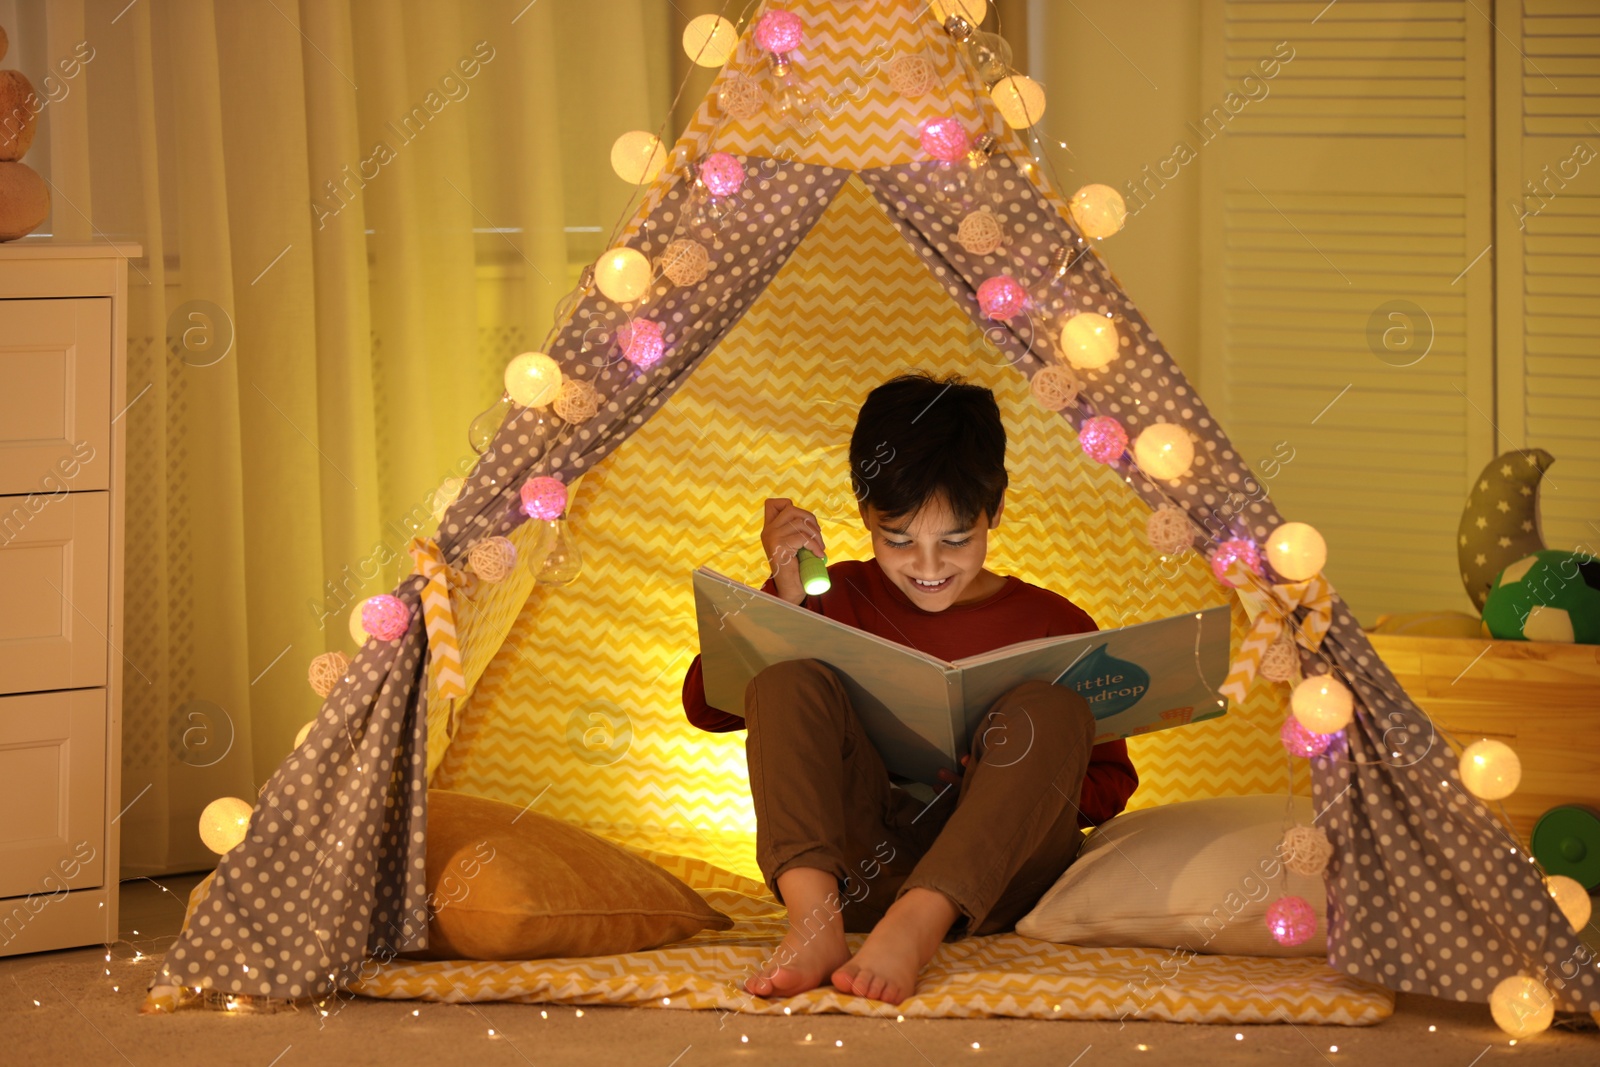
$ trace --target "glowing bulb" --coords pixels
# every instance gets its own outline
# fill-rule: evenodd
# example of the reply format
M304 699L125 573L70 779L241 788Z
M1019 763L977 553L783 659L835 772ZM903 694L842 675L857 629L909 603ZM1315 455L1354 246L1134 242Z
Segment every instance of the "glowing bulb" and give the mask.
M362 624L362 614L363 602L358 602L353 608L348 619L348 631L358 647L364 643L368 636Z
M996 82L990 91L992 100L1004 121L1013 129L1024 129L1039 121L1045 110L1046 100L1044 89L1035 81L1023 75L1013 75Z
M555 400L564 378L559 365L553 358L541 352L525 352L513 358L504 371L504 387L514 402L523 407L543 408Z
M614 171L624 181L638 185L648 184L656 179L666 162L667 154L662 142L655 135L646 131L636 130L622 134L614 143L610 155L610 161Z
M618 303L630 303L644 294L649 287L652 277L651 264L643 254L630 247L617 247L606 252L599 259L595 268L595 281L602 293L608 298Z
M942 24L953 14L961 16L975 27L982 22L987 13L988 0L929 0L928 6L935 18Z
M1135 458L1141 469L1153 477L1170 480L1181 477L1191 469L1195 455L1193 442L1187 430L1180 426L1169 423L1157 423L1148 427L1139 434L1134 443Z
M1470 792L1481 799L1492 801L1503 799L1515 791L1520 781L1521 773L1520 760L1510 746L1498 740L1482 739L1466 747L1461 754L1459 768L1463 785Z
M683 46L690 59L698 65L708 67L718 67L726 63L737 47L739 36L734 25L723 17L713 14L704 14L689 21L682 36Z
M1590 919L1592 911L1592 903L1588 893L1578 881L1565 875L1552 875L1545 879L1546 885L1560 910L1575 930L1580 931L1586 927Z
M1099 239L1113 235L1122 228L1126 217L1126 207L1122 196L1112 187L1101 184L1090 184L1079 189L1070 199L1069 208L1073 220L1084 237Z
M222 856L244 840L253 808L247 801L233 797L223 797L210 802L202 811L199 822L199 832L202 842L210 849Z
M1489 998L1490 1010L1495 1023L1505 1032L1515 1038L1529 1037L1548 1028L1553 1020L1554 1008L1553 1000L1547 988L1537 979L1523 975L1507 977L1496 985Z
M1312 526L1298 522L1288 522L1277 527L1267 540L1267 558L1273 569L1285 579L1295 582L1308 580L1322 570L1326 562L1326 544L1321 534Z
M1120 340L1113 321L1105 316L1092 313L1078 313L1067 319L1061 330L1060 343L1068 361L1075 367L1083 369L1096 369L1106 366L1116 357Z
M1333 734L1349 724L1353 716L1353 698L1350 689L1331 675L1315 675L1303 679L1293 690L1291 696L1291 709L1294 716L1307 730L1317 734Z

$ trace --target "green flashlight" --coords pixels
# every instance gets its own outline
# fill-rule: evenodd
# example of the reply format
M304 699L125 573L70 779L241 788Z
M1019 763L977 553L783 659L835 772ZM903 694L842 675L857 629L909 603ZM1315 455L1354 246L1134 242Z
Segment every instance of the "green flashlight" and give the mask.
M831 584L826 568L826 556L818 556L807 548L801 547L797 553L803 590L808 595L820 595L828 591Z

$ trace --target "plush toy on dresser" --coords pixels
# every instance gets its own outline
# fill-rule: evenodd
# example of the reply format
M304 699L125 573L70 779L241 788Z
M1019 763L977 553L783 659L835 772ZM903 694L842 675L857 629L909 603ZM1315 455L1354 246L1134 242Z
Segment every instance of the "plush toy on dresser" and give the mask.
M51 210L49 190L44 180L26 164L19 161L32 143L38 117L43 105L28 78L18 70L0 70L0 241L9 241L25 235L40 225ZM8 52L8 38L4 28L0 26L0 62Z
M1555 458L1543 449L1513 450L1495 458L1484 468L1469 495L1458 530L1457 549L1461 575L1466 591L1482 614L1483 633L1496 639L1589 644L1600 644L1600 563L1591 552L1549 549L1544 543L1539 510L1539 485Z

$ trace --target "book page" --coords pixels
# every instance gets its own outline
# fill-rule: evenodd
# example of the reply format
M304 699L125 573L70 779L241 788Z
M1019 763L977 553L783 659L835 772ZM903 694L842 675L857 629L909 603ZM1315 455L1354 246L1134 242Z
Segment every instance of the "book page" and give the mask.
M802 658L820 659L837 673L859 719L892 775L937 784L939 767L955 769L961 730L956 675L946 664L920 651L839 622L701 567L693 573L706 699L712 707L742 716L746 686L767 665Z
M987 655L958 661L967 731L982 729L981 721L995 700L1023 681L1037 679L1072 688L1088 701L1097 723L1096 743L1217 717L1226 711L1226 703L1215 690L1227 678L1230 620L1228 605L1116 629L1023 642Z

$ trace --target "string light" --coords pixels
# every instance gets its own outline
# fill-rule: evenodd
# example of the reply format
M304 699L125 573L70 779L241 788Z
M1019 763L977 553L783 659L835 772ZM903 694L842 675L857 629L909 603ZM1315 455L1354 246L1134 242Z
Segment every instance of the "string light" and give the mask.
M1503 742L1492 739L1482 739L1466 747L1460 756L1459 769L1463 786L1470 792L1481 799L1493 801L1503 799L1512 794L1520 783L1521 771L1520 760L1513 749Z

